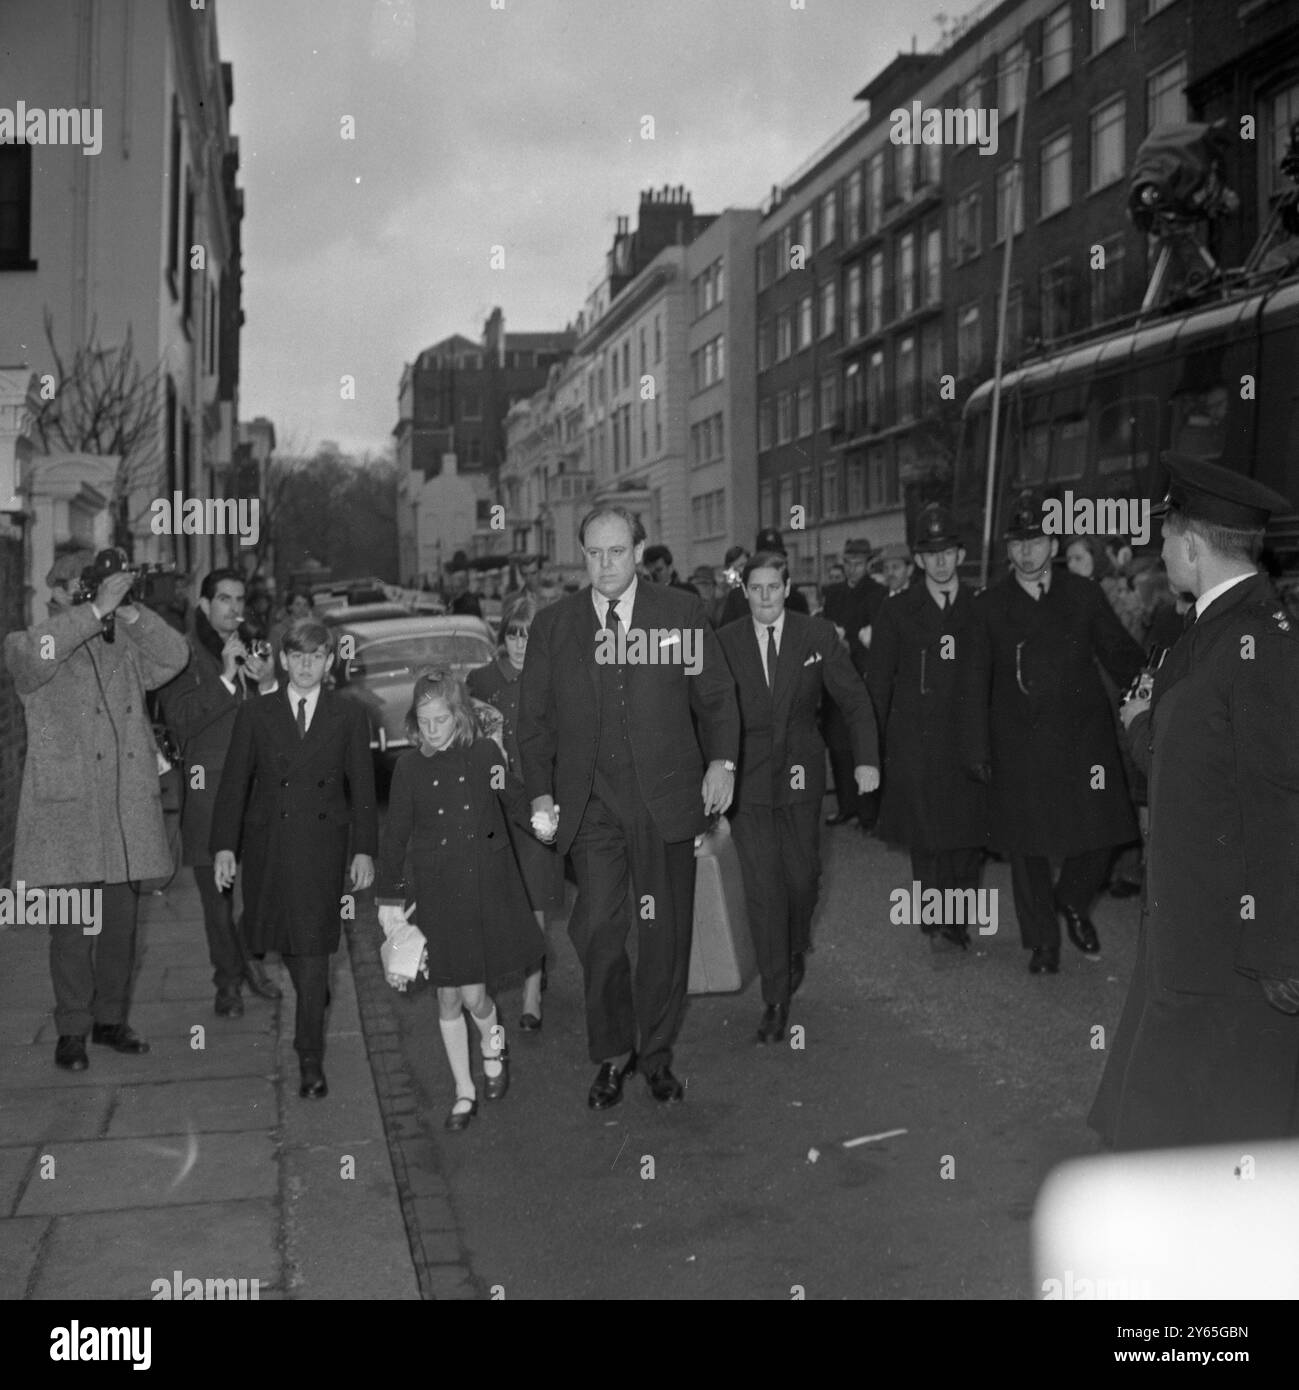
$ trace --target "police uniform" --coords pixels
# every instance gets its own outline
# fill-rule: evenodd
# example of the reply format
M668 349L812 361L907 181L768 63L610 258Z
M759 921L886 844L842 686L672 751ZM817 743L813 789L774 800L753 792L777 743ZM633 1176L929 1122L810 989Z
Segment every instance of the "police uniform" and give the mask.
M1087 913L1104 882L1114 847L1137 839L1138 829L1121 762L1110 703L1097 670L1098 661L1120 689L1126 688L1142 668L1142 650L1120 624L1099 585L1060 569L1043 580L1044 591L1030 592L1013 571L976 597L971 659L966 668L968 697L962 704L964 761L971 769L989 777L989 829L991 845L1010 857L1015 905L1023 946L1031 950L1030 971L1052 973L1058 969L1060 934L1057 911L1065 917L1072 943L1091 958L1099 957L1099 943ZM1041 498L1025 493L1016 505L1006 539L1029 539L1043 535ZM1052 883L1051 859L1063 861L1058 879Z
M941 593L921 576L922 583L899 590L882 605L874 625L868 683L884 738L885 758L878 834L886 841L905 845L910 851L913 878L929 889L977 889L987 826L986 788L966 772L962 760L957 716L963 670L972 650L974 596L956 580L956 589ZM961 548L949 511L935 503L921 513L915 551L921 553ZM924 927L936 948L946 938L965 946L968 935L962 926Z
M1150 819L1144 911L1133 980L1089 1122L1112 1147L1127 1149L1279 1138L1299 1134L1299 1020L1287 1011L1299 1007L1299 634L1264 574L1248 571L1198 595L1194 619L1155 675L1150 707L1127 730L1134 758L1149 774ZM1173 479L1165 506L1191 519L1260 530L1272 512L1292 510L1286 499L1250 479L1205 461L1172 458ZM1288 998L1270 1000L1262 981L1287 982Z

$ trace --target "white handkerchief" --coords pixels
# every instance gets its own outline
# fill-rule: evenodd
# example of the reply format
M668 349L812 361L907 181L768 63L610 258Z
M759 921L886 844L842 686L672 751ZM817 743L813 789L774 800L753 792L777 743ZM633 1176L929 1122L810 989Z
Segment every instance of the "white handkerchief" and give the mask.
M807 658L803 664L805 666L814 664L822 660L822 656L820 652L815 652Z
M395 928L381 947L381 959L386 976L394 976L409 982L415 979L420 970L426 947L426 939L420 929L409 922L401 927Z

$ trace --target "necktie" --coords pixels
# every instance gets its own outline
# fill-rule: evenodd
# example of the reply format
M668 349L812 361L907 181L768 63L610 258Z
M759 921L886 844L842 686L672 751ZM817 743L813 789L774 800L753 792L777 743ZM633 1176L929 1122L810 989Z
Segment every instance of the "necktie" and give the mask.
M1037 596L1039 601L1044 598L1047 590L1047 587L1045 581L1038 581L1036 586L1037 590Z
M1188 630L1195 625L1198 619L1198 613L1196 605L1193 603L1184 616L1183 621L1184 630Z
M944 593L944 602L943 606L945 612L947 610L952 606L953 600L953 594L949 591Z
M618 600L608 602L606 609L604 627L616 633L619 629L621 620L618 608Z
M776 643L776 632L774 624L766 627L767 634L766 653L766 675L769 688L774 689L775 674L778 651Z
M297 728L300 739L305 738L307 730L307 724L305 710L307 702L305 698L301 698L298 702L297 715Z

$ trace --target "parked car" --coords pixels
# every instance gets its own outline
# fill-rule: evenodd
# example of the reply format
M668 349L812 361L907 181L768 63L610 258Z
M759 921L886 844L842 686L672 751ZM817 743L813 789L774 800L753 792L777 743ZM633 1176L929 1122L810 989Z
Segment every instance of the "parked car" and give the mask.
M402 618L411 616L411 611L406 605L384 601L332 608L321 615L324 623L331 627L373 622L379 620Z
M464 679L468 672L493 660L497 652L495 637L486 623L471 616L406 616L352 624L345 620L338 625L338 635L352 637L352 659L335 664L336 688L340 695L361 705L367 715L377 767L381 774L390 771L397 752L411 745L404 726L416 678L426 668L443 666Z

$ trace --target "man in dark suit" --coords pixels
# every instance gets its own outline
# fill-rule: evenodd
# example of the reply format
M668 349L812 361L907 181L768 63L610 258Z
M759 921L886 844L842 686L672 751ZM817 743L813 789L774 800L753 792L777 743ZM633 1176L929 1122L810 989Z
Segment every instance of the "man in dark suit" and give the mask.
M637 582L645 537L638 520L621 508L599 507L584 519L578 533L592 586L536 613L520 683L518 740L522 770L539 836L571 854L580 894L570 927L584 971L589 1052L600 1068L587 1101L601 1110L619 1102L625 1077L640 1063L656 1100L681 1100L684 1091L669 1067L686 995L695 883L694 839L731 800L740 729L733 680L699 599L671 588ZM639 927L634 987L625 943L633 910Z
M373 882L378 826L367 721L360 707L323 688L324 676L334 661L332 630L310 618L296 622L284 634L279 661L288 678L285 688L240 705L213 815L210 845L218 889L232 887L242 844L246 932L253 951L279 950L293 982L297 998L295 1041L301 1072L300 1096L317 1099L327 1094L323 1060L330 955L338 948L349 833L353 850L349 887L358 892Z
M1299 632L1257 564L1268 516L1294 510L1281 494L1218 464L1173 455L1163 523L1163 558L1172 587L1196 596L1190 624L1153 677L1153 690L1124 702L1122 713L1134 759L1149 776L1150 825L1144 910L1136 969L1089 1122L1113 1148L1128 1149L1280 1139L1299 1134L1299 752Z
M693 584L681 580L675 571L672 553L666 545L659 544L646 547L643 558L644 568L654 583L680 589L699 597L699 591Z
M963 763L974 777L989 784L990 843L1010 857L1016 912L1031 974L1058 973L1060 933L1057 913L1064 915L1070 940L1088 959L1100 959L1100 943L1088 913L1106 878L1113 850L1139 833L1118 749L1112 707L1097 670L1097 663L1124 689L1142 668L1142 650L1121 625L1100 586L1065 570L1051 571L1059 541L1043 532L1042 498L1027 491L1017 500L1007 533L1010 573L976 597L962 713ZM1051 859L1062 860L1059 878L1052 884Z
M190 660L184 671L160 692L162 716L181 750L181 817L182 863L192 868L199 891L216 994L214 1011L221 1017L241 1017L244 1011L240 990L245 978L256 995L277 1000L281 994L258 960L249 954L235 919L232 892L217 890L208 846L214 807L238 709L247 700L276 689L273 661L249 651L239 632L244 619L245 587L242 575L230 568L209 572L202 582L193 631L189 634Z
M869 540L861 538L847 540L844 550L845 585L827 590L821 615L834 624L841 638L847 642L849 658L860 677L866 678L868 666L866 644L876 617L887 596L886 589L869 575L868 567L874 552ZM863 830L872 828L878 814L878 793L862 795L855 784L852 744L849 729L837 705L828 701L823 709L822 724L834 777L837 812L826 818L826 825L834 826L858 820Z
M920 513L914 555L925 582L899 589L880 609L874 626L868 683L884 738L885 760L879 832L882 839L904 845L910 850L913 878L925 888L964 890L978 888L983 846L988 836L985 786L968 775L961 758L958 715L964 669L972 654L973 595L960 583L959 570L966 554L948 510L934 503ZM968 949L967 923L943 922L923 927L935 952Z
M879 780L877 732L868 694L830 623L786 610L790 583L786 558L777 552L759 552L746 564L742 576L750 607L751 621L722 628L718 637L738 685L742 736L732 828L745 884L749 919L760 969L765 1009L758 1031L759 1042L779 1041L784 1036L791 996L802 981L820 880L819 817L825 790L825 747L816 722L823 694L840 706L851 733L857 786L863 793L875 789Z

